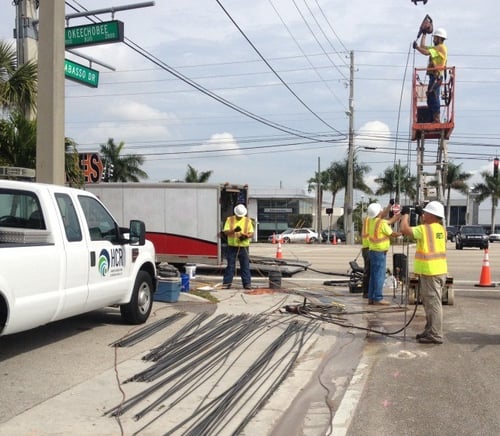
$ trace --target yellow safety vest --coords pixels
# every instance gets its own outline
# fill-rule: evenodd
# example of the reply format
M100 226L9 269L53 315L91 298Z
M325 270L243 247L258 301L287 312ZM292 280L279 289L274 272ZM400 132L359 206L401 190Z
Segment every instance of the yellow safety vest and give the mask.
M429 57L428 68L445 68L447 61L447 47L443 44L438 44L440 45L427 47L430 53ZM429 71L429 75L433 75L437 77L442 77L444 72L440 69L441 70L433 70Z
M424 224L417 226L413 229L413 234L414 238L417 242L414 265L414 273L419 274L432 276L437 275L447 274L446 247L446 232L443 226L437 222L430 224Z
M241 232L235 232L234 235L227 237L228 243L229 246L242 247L248 247L250 244L250 238L240 241L239 237L243 234L247 235L254 232L254 228L251 219L247 217L243 217L239 218L233 215L227 218L224 227L223 231L231 230L238 226L241 228Z
M382 218L375 218L370 220L369 225L369 249L373 251L387 251L390 247L390 236L393 232L390 226L386 220Z
M369 224L370 218L368 217L366 217L363 222L362 231L362 248L368 248L369 246Z

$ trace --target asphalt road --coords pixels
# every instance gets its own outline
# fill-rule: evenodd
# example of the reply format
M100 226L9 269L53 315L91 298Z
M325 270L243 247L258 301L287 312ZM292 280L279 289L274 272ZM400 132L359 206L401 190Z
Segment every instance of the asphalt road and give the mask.
M362 264L359 248L342 245L283 245L283 259L310 261L312 268L281 280L284 293L247 294L238 289L212 292L220 301L215 304L184 295L178 303L170 304L156 302L150 322L180 313L186 315L161 332L131 347L114 348L108 345L133 330L121 323L118 311L110 308L48 325L28 332L0 338L0 435L107 434L163 434L176 425L183 414L195 407L191 396L186 406L177 413L161 415L161 406L156 412L158 420L139 431L144 425L127 413L118 421L102 414L121 401L123 388L128 398L140 388L136 383L122 384L125 378L144 366L141 357L160 343L179 332L182 327L202 312L211 315L264 314L271 323L278 322L281 327L271 326L267 329L279 335L290 322L290 315L278 310L287 304L296 305L304 301L297 293L313 293L318 298L345 305L350 314L342 320L352 326L343 327L324 320L308 338L290 374L241 434L278 435L493 435L500 434L498 360L500 340L500 288L477 288L483 267L484 253L476 249L455 250L449 242L449 270L455 281L455 305L444 307L445 343L441 346L416 344L413 336L422 330L424 322L423 310L419 305L413 318L413 306L400 306L402 295L385 294L394 304L391 310L366 311L367 306L359 294L350 294L345 287L324 287L323 282L347 273L349 261L357 258ZM227 388L234 380L236 368L246 367L274 339L261 334L256 342L260 346L249 354L244 365L235 363L211 387ZM500 244L491 244L489 252L490 272L493 284L500 282ZM251 254L274 257L277 246L270 244L253 244ZM212 286L220 281L220 275L197 275L194 286ZM254 287L267 288L268 279L258 272L253 280ZM394 246L394 252L408 254L411 271L412 249ZM218 434L231 434L229 426ZM392 268L392 256L388 256L388 267ZM385 334L367 332L366 327Z

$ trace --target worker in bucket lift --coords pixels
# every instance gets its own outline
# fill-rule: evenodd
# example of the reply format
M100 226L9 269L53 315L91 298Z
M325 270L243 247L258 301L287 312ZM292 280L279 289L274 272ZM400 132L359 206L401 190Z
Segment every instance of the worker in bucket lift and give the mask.
M251 278L249 252L250 241L254 233L254 227L251 219L247 217L247 208L242 204L238 204L234 209L234 215L227 218L225 222L223 230L227 238L228 245L227 250L227 264L223 278L223 288L228 289L231 287L236 267L236 259L238 258L240 269L240 275L244 289L251 289Z
M419 290L426 317L425 331L416 335L417 342L428 344L443 344L442 317L442 290L446 283L447 271L446 248L446 232L442 222L444 218L444 207L439 201L430 201L422 211L422 223L414 227L409 225L409 208L405 206L401 212L400 230L403 234L414 238L417 242L414 263L414 272L419 276Z
M379 203L373 203L368 206L367 215L374 218L370 220L368 228L369 242L370 276L368 294L368 304L379 305L390 305L390 302L383 299L383 288L386 275L386 256L390 246L390 237L400 236L400 233L392 230L391 225L400 220L400 214L394 214L390 219L386 219L387 208L383 209Z
M432 116L432 122L436 123L440 123L440 106L441 108L440 97L441 85L447 61L447 48L444 43L447 38L447 31L439 27L433 34L433 46L426 46L426 32L422 33L420 44L415 41L413 43L413 48L424 55L429 56L428 69L427 73L429 77L427 92L427 104Z

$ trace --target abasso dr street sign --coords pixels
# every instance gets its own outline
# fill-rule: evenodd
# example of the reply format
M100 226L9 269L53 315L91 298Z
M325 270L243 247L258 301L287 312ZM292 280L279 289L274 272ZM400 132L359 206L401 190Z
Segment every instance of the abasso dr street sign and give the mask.
M90 87L97 88L99 79L99 71L92 69L75 62L65 59L64 67L65 69L65 77L76 82L86 85Z

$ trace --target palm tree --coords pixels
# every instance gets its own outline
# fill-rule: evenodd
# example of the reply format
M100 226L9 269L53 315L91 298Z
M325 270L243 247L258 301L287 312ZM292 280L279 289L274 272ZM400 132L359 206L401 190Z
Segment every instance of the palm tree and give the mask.
M103 158L104 164L108 170L112 167L112 175L110 172L108 178L110 182L125 182L129 181L134 182L139 182L140 179L145 179L149 176L140 167L144 162L144 157L137 155L130 155L122 156L121 154L125 145L123 141L116 145L113 138L109 138L106 144L100 144L100 153Z
M445 185L446 195L446 222L450 223L451 200L450 202L452 188L466 195L468 191L469 187L465 182L472 176L472 174L460 171L462 164L457 165L451 162L449 162L447 166L446 179Z
M311 178L307 181L308 185L308 192L316 191L317 195L316 197L317 201L317 205L321 208L323 203L323 194L326 189L327 191L330 181L330 175L328 171L315 172L315 176ZM317 228L318 233L321 233L322 230L320 214L319 212L317 215L317 221L315 224Z
M333 161L328 169L320 173L320 187L325 191L332 193L332 200L331 207L334 207L336 196L341 189L345 189L347 185L347 177L348 159L347 157L342 161ZM364 177L371 168L367 165L361 164L357 161L357 157L354 155L353 166L353 188L368 194L373 194L372 190L364 181ZM309 186L309 190L317 184L317 172L316 176L308 180ZM340 219L338 223L342 222Z
M395 164L394 166L386 168L383 174L374 180L378 184L380 185L379 189L374 193L377 195L382 195L387 194L394 195L396 203L400 203L401 199L399 194L404 193L412 204L416 201L416 176L409 176L409 171L407 166L403 166L399 164Z
M84 174L80 166L80 157L76 147L76 143L73 139L65 137L65 167L66 181L70 187L83 188L85 182L84 178Z
M186 171L185 180L186 183L206 183L212 174L213 172L212 170L208 171L205 171L200 173L190 165L188 163L188 170Z
M20 66L17 65L17 55L11 44L0 41L0 107L4 110L11 112L19 112L25 114L36 107L37 81L37 64L32 61Z
M27 120L24 116L17 112L11 113L8 120L0 120L0 164L11 166L28 168L32 169L36 169L36 121Z
M491 174L487 171L484 171L480 174L483 178L483 182L476 184L473 188L473 192L477 194L476 200L480 203L490 196L492 205L491 210L491 232L495 234L495 227L496 209L498 205L498 200L500 197L500 179L496 176Z

